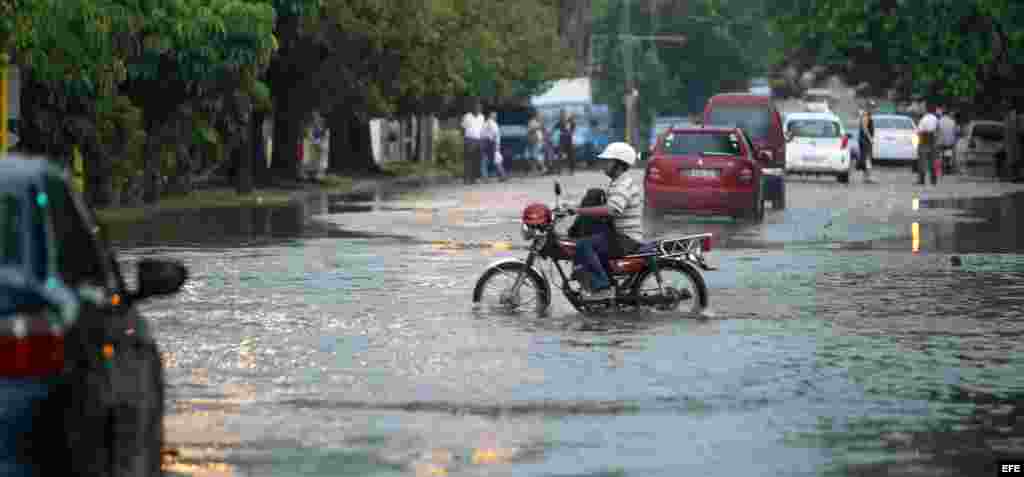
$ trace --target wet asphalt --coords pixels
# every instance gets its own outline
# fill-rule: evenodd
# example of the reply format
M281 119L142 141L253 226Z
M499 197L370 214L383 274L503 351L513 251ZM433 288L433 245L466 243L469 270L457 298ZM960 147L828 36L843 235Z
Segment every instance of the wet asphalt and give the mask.
M949 178L937 187L918 187L907 169L876 169L880 184L837 185L833 179L788 178L788 208L769 212L763 224L674 216L647 225L651 238L708 231L716 234L713 257L720 270L706 273L712 307L702 318L645 314L581 317L558 295L550 316L484 314L471 310L470 293L477 276L494 260L525 255L516 224L523 205L534 200L553 204L552 180L560 180L570 203L605 180L596 172L467 186L457 185L336 197L320 195L287 207L193 212L109 232L126 263L151 254L184 259L193 276L181 295L147 305L164 350L169 390L168 443L182 453L168 475L507 475L512 476L845 475L990 475L997 458L1024 457L1022 346L1024 307L1024 197L1022 187L979 179Z

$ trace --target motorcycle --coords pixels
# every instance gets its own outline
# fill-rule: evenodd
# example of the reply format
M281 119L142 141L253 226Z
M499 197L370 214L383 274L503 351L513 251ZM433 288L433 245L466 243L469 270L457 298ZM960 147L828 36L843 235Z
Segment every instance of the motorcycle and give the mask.
M530 203L522 213L521 231L523 239L530 242L527 259L507 258L491 263L477 280L473 293L473 302L476 307L490 305L506 311L533 310L542 314L551 304L554 272L549 273L537 265L546 263L556 271L560 280L559 289L573 307L584 314L610 310L649 309L660 311L683 310L698 314L708 306L708 292L701 270L710 271L718 269L709 263L706 256L711 250L712 233L703 233L643 243L633 254L608 259L608 274L616 293L614 298L598 301L585 300L582 293L587 284L587 274L571 272L567 275L562 263L568 262L569 271L573 270L576 242L562 237L556 230L557 223L569 216L566 209L558 205L561 189L560 183L554 182L556 204L554 210L543 203ZM523 300L523 292L533 292L532 300ZM679 278L678 283L669 281L670 275ZM507 285L493 285L500 280L505 280ZM487 295L492 289L495 297Z

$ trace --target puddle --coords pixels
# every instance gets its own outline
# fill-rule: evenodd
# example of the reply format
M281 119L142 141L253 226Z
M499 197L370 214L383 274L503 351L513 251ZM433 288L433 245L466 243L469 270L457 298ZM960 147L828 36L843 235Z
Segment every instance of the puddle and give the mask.
M215 208L167 212L153 215L134 223L116 223L104 226L107 238L120 245L143 246L147 244L232 245L251 245L255 242L272 242L277 243L302 236L306 227L306 207L298 202L283 206L266 206Z
M925 223L921 224L921 244L929 250L952 253L1024 253L1024 197L1024 193L1016 193L1000 197L935 199L922 201L922 209L957 209L963 211L961 216L974 217L981 220L970 223L937 224Z

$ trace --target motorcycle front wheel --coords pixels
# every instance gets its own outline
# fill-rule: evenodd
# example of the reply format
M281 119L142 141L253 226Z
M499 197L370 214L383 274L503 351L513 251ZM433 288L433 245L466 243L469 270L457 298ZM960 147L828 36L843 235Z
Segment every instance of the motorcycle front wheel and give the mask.
M543 278L533 269L520 262L508 262L493 267L484 272L478 280L474 288L473 297L474 305L484 310L510 312L529 311L542 312L546 310L550 304L550 292ZM517 290L513 290L516 280L522 273L522 281Z

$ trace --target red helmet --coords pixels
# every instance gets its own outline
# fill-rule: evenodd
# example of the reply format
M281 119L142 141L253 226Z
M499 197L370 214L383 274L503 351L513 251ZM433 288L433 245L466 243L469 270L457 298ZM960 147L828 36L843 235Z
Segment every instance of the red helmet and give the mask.
M552 221L552 214L551 209L544 204L540 203L534 203L529 205L524 209L522 219L523 223L527 225L533 226L550 224Z

